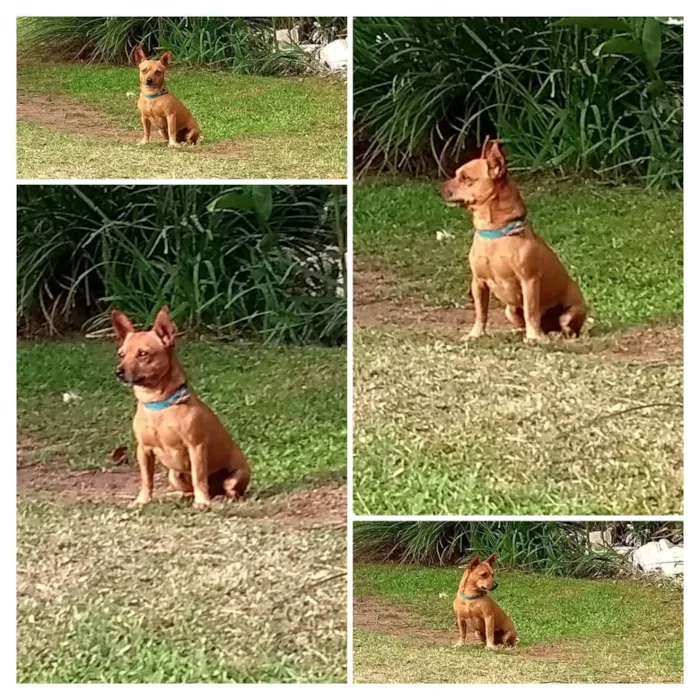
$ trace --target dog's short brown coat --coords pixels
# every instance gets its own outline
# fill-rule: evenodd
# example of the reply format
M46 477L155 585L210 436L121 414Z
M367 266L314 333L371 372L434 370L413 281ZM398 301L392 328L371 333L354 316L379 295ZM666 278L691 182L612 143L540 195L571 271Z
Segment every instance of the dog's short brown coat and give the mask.
M488 312L489 296L492 292L506 307L506 316L518 329L525 329L528 340L545 340L547 332L560 331L567 337L578 335L586 317L586 307L582 294L556 255L525 221L523 229L499 238L489 239L475 233L469 255L472 278L471 288L475 309L475 323L468 337L477 338L485 332ZM481 157L471 160L457 170L455 177L443 184L443 197L448 201L462 204L472 212L475 230L497 230L510 223L525 220L526 211L522 198L506 167L506 160L500 145L487 139L482 148Z
M495 649L500 645L515 646L517 633L514 625L508 616L488 594L496 588L493 572L493 565L497 557L496 552L480 563L478 554L474 555L464 572L453 605L460 636L456 646L465 644L468 627L472 630L479 641L489 649Z
M112 312L112 324L119 346L119 360L117 376L132 387L137 403L133 426L137 444L137 456L141 477L141 488L135 503L143 506L152 499L155 461L159 462L168 469L169 481L176 490L187 496L194 495L195 506L209 505L211 495L225 493L232 497L243 496L250 479L250 469L245 457L219 420L206 405L193 393L171 406L157 410L149 410L143 404L167 400L186 384L186 378L174 352L176 330L166 308L159 310L151 330L137 331L126 315L119 311Z
M157 95L165 89L165 75L172 62L172 52L166 52L158 59L148 60L142 47L136 47L133 56L134 62L138 64L140 88L138 104L143 130L143 137L139 145L149 144L151 127L155 126L163 138L167 140L170 147L178 147L183 143L196 144L200 135L200 130L197 122L180 100L170 93Z

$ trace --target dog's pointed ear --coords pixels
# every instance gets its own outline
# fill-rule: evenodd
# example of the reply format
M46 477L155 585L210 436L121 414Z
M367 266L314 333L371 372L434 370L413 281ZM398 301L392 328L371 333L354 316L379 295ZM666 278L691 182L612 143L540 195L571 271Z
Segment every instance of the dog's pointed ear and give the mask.
M478 553L475 553L468 565L467 568L468 571L472 571L479 565L480 561Z
M485 561L484 563L486 563L493 567L493 565L497 559L498 558L498 554L496 553L492 553Z
M148 58L142 46L137 46L134 50L132 54L132 58L133 62L137 65Z
M115 333L119 345L121 345L128 334L135 332L135 329L133 325L126 315L122 311L113 310L111 316L112 327Z
M482 145L481 152L481 159L485 159L486 157L487 148L490 142L491 141L490 136L487 135Z
M166 68L170 66L171 65L173 60L173 56L172 52L168 51L164 53L163 53L159 60Z
M495 140L486 151L486 157L489 175L492 179L498 179L504 175L506 171L506 159L500 144Z
M175 343L176 328L170 317L167 307L162 307L156 316L152 330L154 331L165 347L170 347Z

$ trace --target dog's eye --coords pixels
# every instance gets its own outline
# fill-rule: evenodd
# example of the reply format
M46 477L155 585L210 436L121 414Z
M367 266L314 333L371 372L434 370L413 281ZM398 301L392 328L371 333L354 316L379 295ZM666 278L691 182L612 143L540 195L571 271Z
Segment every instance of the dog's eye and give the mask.
M482 579L483 578L485 578L489 575L485 572L481 574Z
M146 72L147 74L147 70L149 69L145 68L140 71L145 74Z
M146 351L142 350L139 350L137 353L137 358L139 358L143 359L148 357L149 355Z
M118 352L118 356L119 358L123 358L125 354L123 350L119 350Z

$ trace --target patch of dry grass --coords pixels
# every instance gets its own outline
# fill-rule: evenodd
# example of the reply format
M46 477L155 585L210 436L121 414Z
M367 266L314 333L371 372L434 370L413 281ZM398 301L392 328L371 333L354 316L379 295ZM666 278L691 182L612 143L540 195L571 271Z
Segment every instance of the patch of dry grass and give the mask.
M17 638L18 680L22 682L318 682L341 681L345 678L346 634L345 532L286 529L213 513L197 513L174 504L156 504L140 513L102 504L59 504L23 498L18 503Z
M554 342L546 347L534 347L504 338L469 344L424 335L388 334L379 330L355 330L355 504L356 514L669 514L682 512L682 362L654 363L605 357L591 353L592 344Z
M476 646L455 647L421 644L409 639L393 638L371 630L354 630L353 680L357 683L631 683L682 683L682 673L670 670L657 659L645 657L641 644L633 638L622 639L593 640L587 643L565 642L531 656L516 649L491 652Z
M318 134L312 143L305 135L253 137L242 135L231 146L231 153L224 154L212 151L205 145L192 148L170 149L156 140L152 145L139 148L137 130L132 144L106 138L97 138L61 131L35 123L17 122L17 177L21 179L47 179L164 178L187 179L345 178L345 146L331 132Z
M458 637L451 605L462 570L456 567L355 564L353 594L363 600L372 595L374 608L385 613L365 619L362 628L355 623L353 676L356 682L393 683L622 683L683 682L683 584L673 583L674 588L626 579L589 580L498 568L499 589L493 596L513 620L519 633L517 647L491 652L473 642L459 648L451 647ZM390 622L397 612L404 627ZM356 609L363 607L356 597Z

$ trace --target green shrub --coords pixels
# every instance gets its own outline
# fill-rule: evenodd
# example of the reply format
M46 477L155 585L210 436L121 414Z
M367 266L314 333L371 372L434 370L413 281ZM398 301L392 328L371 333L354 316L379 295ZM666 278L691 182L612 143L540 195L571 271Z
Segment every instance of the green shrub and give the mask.
M212 331L223 337L248 331L261 334L265 341L343 343L346 334L343 257L345 246L346 202L344 188L324 186L113 186L43 185L18 187L18 271L17 312L20 331L53 333L81 329L93 331L109 327L108 312L113 305L134 316L141 323L149 323L160 306L167 303L179 327Z
M346 17L289 17L285 18L231 17L26 17L18 19L18 37L21 54L41 58L96 61L121 64L128 63L135 46L143 45L149 56L168 50L173 52L179 65L201 65L243 73L270 75L300 74L312 70L317 71L319 64L297 46L286 46L280 51L275 40L274 30L296 26L300 28L300 42L316 40L327 41L345 34L347 26Z
M498 136L506 143L513 167L567 173L595 173L606 180L642 179L651 185L680 186L682 181L683 28L648 18L617 19L581 18L559 21L543 18L358 18L354 25L355 143L360 171L383 169L413 173L447 171L473 154L485 135Z
M669 537L676 542L682 535L682 523L584 523L528 522L416 522L378 521L355 523L354 528L354 553L359 560L376 561L389 561L426 565L452 565L465 562L476 552L484 556L497 551L501 564L558 575L590 578L618 573L622 564L621 557L612 551L592 551L588 544L587 531L611 528L620 542L645 542L660 536Z

